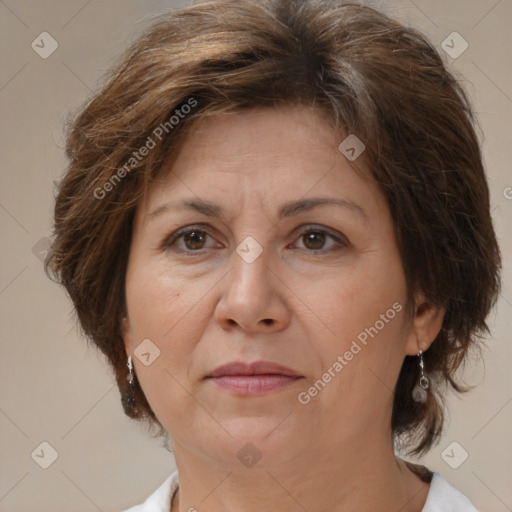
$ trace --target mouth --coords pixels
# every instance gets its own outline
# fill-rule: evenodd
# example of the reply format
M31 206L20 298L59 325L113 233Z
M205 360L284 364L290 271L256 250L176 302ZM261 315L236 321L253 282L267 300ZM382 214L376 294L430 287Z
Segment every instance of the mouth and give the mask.
M290 368L268 361L260 361L252 363L235 362L224 365L211 372L206 378L220 387L230 391L235 394L245 396L255 396L260 395L286 387L304 378L301 374Z

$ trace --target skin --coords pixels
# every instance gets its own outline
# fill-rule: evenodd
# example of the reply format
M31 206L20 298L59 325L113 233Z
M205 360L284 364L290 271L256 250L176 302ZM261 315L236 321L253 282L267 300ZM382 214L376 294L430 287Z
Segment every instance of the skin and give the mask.
M392 220L384 197L366 172L357 172L337 148L342 140L315 110L305 107L262 109L220 115L201 121L173 158L165 163L166 171L139 206L135 220L126 279L127 317L124 322L124 340L128 356L148 337L161 353L148 367L133 356L135 371L153 411L171 436L181 484L172 511L248 512L264 510L294 511L385 511L420 512L429 490L393 453L390 423L394 386L404 357L427 349L441 328L443 314L417 296L419 306L412 316L404 315L405 307L377 333L307 405L299 403L298 394L309 389L366 328L372 326L396 303L406 305L406 284ZM284 388L259 396L236 396L204 377L222 364L236 360L277 362L298 371L303 378ZM345 199L359 206L364 213L353 207L325 205L279 219L277 213L282 203L313 197ZM170 208L155 216L149 213L167 202L188 198L215 202L225 211L222 219L190 210ZM264 250L252 263L245 262L235 250L250 235ZM246 467L236 455L250 441L263 456L253 467ZM172 242L170 236L184 226L203 230L203 238L182 237ZM305 234L308 230L317 233L312 242ZM317 232L319 228L331 232L335 238Z

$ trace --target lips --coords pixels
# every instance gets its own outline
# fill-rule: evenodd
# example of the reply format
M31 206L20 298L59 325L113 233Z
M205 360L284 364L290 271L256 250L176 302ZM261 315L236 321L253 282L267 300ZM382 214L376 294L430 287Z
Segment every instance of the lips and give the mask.
M257 396L281 389L290 385L304 377L294 370L279 364L266 361L261 361L252 363L235 362L224 365L211 372L206 378L223 389L240 396Z
M254 363L234 362L218 367L206 377L212 377L212 378L228 376L244 376L267 375L282 375L290 377L303 377L299 373L289 368L279 364L267 361L252 362Z

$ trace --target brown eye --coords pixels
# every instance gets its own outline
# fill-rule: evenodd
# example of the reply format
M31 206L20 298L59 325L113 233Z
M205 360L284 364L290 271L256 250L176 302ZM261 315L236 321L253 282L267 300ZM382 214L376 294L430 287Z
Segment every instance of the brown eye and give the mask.
M317 250L322 249L325 243L326 235L322 232L309 232L302 235L304 244L308 249Z
M192 250L197 250L203 248L206 241L206 234L204 231L194 230L186 233L182 235L184 243L187 249Z
M296 247L311 254L320 255L334 251L344 249L348 246L348 242L344 236L340 234L338 235L333 234L323 229L310 227L312 228L302 232L297 240L294 244Z
M196 228L187 228L179 231L172 235L163 242L163 248L177 251L183 253L198 253L208 249L219 248L210 234L204 230Z

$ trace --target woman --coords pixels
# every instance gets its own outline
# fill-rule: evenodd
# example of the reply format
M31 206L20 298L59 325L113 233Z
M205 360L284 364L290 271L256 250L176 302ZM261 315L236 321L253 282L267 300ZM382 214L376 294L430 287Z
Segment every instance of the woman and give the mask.
M334 1L213 1L164 15L125 54L102 89L72 121L67 141L68 169L55 204L55 241L46 264L71 295L83 330L107 356L115 373L126 415L152 423L172 437L177 469L135 512L297 510L474 511L472 504L439 474L403 461L395 452L425 453L440 436L443 422L442 400L446 385L462 392L454 374L487 326L485 320L499 293L500 258L489 210L489 195L469 101L434 49L421 34L367 7Z

